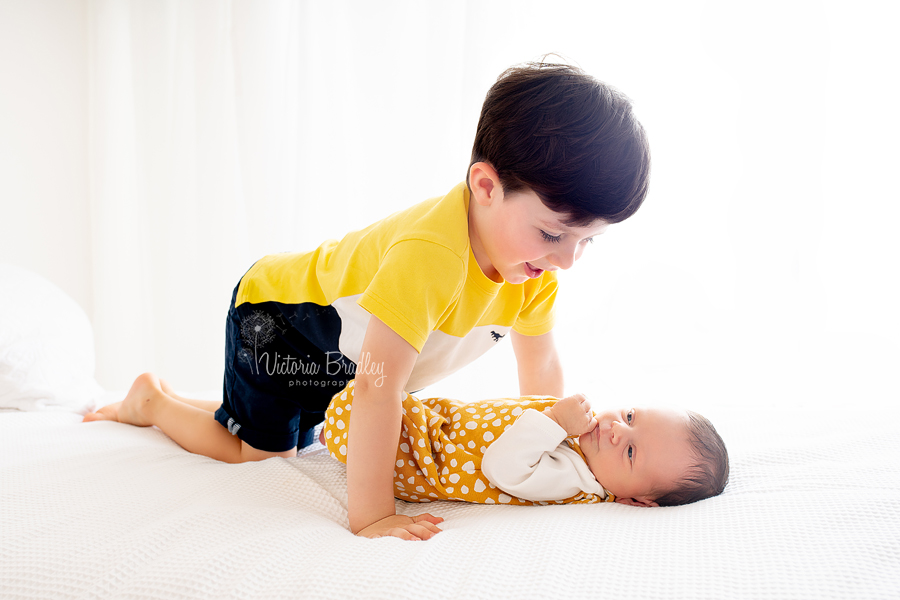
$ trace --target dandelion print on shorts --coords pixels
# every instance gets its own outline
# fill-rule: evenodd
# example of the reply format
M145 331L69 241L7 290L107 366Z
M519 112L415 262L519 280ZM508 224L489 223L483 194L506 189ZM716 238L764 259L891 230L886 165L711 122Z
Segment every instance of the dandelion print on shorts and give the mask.
M252 349L254 361L253 361L256 366L256 374L259 375L258 356L258 350L266 344L272 341L275 337L275 323L271 316L262 311L256 310L242 321L240 329L243 344L248 351Z

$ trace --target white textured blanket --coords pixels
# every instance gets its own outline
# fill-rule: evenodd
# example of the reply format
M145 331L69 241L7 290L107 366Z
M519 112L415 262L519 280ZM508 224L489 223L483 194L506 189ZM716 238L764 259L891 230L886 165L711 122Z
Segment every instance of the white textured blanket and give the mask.
M452 503L410 505L397 501L400 512L414 513L424 509L445 517L444 532L427 542L358 539L347 531L345 466L322 454L231 466L187 453L158 431L105 422L82 424L80 415L64 412L38 413L0 412L0 598L338 598L694 598L900 598L900 435L896 434L897 415L850 415L843 411L786 411L761 413L737 410L715 418L732 455L732 479L723 496L684 507L648 509L609 504L536 507L480 506Z

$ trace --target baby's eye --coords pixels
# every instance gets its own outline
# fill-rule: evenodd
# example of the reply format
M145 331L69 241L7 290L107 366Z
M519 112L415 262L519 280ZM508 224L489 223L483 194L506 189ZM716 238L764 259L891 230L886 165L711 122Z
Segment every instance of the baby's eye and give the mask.
M634 416L634 411L633 409L628 412L626 416L628 424L631 424L633 420Z
M631 460L633 456L633 446L629 446L628 449L628 456L629 460Z
M540 231L544 240L553 243L559 243L561 239L561 235L557 235L555 236L548 233L540 229Z

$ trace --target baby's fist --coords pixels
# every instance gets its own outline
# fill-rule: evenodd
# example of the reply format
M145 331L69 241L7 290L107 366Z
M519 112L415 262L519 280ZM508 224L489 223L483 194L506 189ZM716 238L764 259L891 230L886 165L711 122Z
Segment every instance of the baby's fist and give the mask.
M597 421L591 409L590 403L584 395L576 394L557 401L553 406L545 409L544 414L553 420L565 430L568 436L578 436L588 432L597 426Z

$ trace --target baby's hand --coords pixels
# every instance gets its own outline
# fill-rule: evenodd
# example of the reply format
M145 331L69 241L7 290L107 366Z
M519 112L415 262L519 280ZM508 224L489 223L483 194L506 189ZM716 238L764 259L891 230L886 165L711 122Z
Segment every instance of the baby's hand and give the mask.
M598 422L591 409L590 403L584 395L576 394L560 400L551 407L544 410L544 414L553 420L565 430L568 436L578 436L588 432L595 428Z

